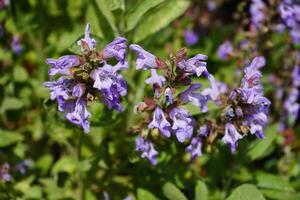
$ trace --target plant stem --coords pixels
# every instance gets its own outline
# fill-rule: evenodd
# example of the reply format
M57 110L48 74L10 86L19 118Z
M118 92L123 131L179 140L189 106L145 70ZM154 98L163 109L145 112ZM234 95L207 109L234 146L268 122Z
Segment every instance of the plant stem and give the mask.
M84 200L85 191L83 190L85 190L83 178L81 171L79 166L81 161L81 147L83 138L83 134L85 134L81 131L80 130L79 143L78 141L77 152L77 160L78 164L77 169L78 185L79 189L78 198L78 200Z

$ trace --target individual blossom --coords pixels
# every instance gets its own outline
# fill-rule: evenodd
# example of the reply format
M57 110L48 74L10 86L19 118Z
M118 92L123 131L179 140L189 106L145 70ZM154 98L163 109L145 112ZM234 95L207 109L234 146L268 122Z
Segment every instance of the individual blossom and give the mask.
M24 160L20 162L16 165L16 169L23 175L25 174L28 169L28 168L30 164L29 160Z
M12 181L11 180L12 178L10 174L9 175L10 165L7 163L2 164L4 165L0 165L0 180L4 182Z
M155 150L153 145L151 141L147 140L145 140L142 136L138 136L136 139L136 150L142 152L141 157L143 158L147 158L151 163L151 164L155 165L157 162L157 158L158 152Z
M192 138L191 142L190 143L188 147L187 145L186 151L191 155L191 159L193 160L197 157L198 157L202 155L202 149L201 151L202 146L202 142L201 138L197 136L197 137Z
M209 97L208 95L204 95L199 92L195 92L201 88L201 86L198 82L198 84L194 84L190 85L190 87L186 90L180 94L180 98L183 103L188 103L190 102L195 106L199 107L202 112L207 112L208 108L207 108L206 104L209 99Z
M263 0L252 0L250 6L251 23L253 27L255 27L257 29L261 28L264 22L265 22L266 16L266 6Z
M153 119L148 126L150 128L155 128L159 129L162 134L166 137L170 137L170 128L171 124L167 121L164 113L162 109L158 107L157 107L154 112L153 115Z
M188 29L187 28L184 32L184 37L185 41L188 46L191 46L197 43L199 39L197 33L192 30Z
M101 51L97 51L96 46L96 41L90 35L90 26L88 23L85 30L85 36L77 42L81 51L80 55L66 55L62 56L58 59L47 59L45 62L51 66L48 73L50 77L51 81L45 82L44 86L50 89L50 100L56 100L58 104L58 110L64 113L65 118L70 122L76 125L81 126L84 132L88 133L90 129L90 124L89 120L91 117L88 107L89 103L98 99L102 101L110 109L114 109L120 112L123 110L120 98L127 94L127 89L126 82L123 77L119 72L128 68L127 62L125 61L126 47L126 38L116 38L113 42L109 44ZM110 65L109 61L114 58L117 62L115 65ZM57 80L54 79L58 76Z
M298 43L296 44L300 43L300 6L296 1L288 0L283 0L280 4L278 10L282 20L285 25L289 30L293 42Z
M237 143L238 140L242 138L242 135L239 134L235 127L232 123L226 123L225 128L225 133L222 139L222 140L224 143L229 145L230 147L232 152L236 151Z
M136 52L138 56L136 62L136 69L141 70L139 69L144 69L144 70L148 69L155 68L157 67L156 56L146 51L140 46L136 44L132 44L128 47L132 50Z
M151 77L147 79L146 79L145 83L152 85L153 87L156 86L162 87L162 86L165 82L166 81L165 77L164 77L160 75L159 76L156 69L152 69L150 70L151 72Z
M18 55L22 52L23 48L22 43L21 45L20 37L18 36L14 36L11 43L12 50L15 55Z
M177 139L179 142L183 142L191 138L193 133L193 128L194 130L192 123L193 120L188 111L182 108L174 108L170 111L169 115L173 122L172 129L175 134Z
M227 60L232 52L233 52L233 47L230 41L225 41L225 42L221 44L218 48L218 49L217 53L219 58L222 60Z

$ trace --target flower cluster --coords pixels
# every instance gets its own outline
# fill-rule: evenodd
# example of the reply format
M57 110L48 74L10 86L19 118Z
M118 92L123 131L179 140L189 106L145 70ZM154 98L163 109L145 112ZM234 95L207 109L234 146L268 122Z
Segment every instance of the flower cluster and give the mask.
M228 99L227 106L225 110L225 133L222 139L223 142L230 145L232 151L235 151L237 146L237 141L245 135L249 133L254 135L259 138L263 138L264 136L263 129L267 122L268 109L271 103L267 98L263 96L263 89L261 83L261 79L262 75L259 69L265 65L265 61L264 57L257 57L253 59L250 65L245 68L244 72L244 76L242 79L240 87L232 91Z
M284 23L289 30L292 38L295 43L299 43L300 41L300 5L294 1L290 0L284 0L279 6L279 12L282 19Z
M65 55L57 59L47 59L46 63L51 66L48 73L50 77L51 81L44 83L44 86L50 88L50 100L57 100L58 106L58 110L64 113L65 118L74 124L81 126L86 133L89 132L90 126L89 119L91 115L87 109L87 105L92 102L97 98L101 100L107 105L109 109L114 109L118 111L122 111L122 106L120 102L120 97L126 95L127 91L126 83L122 76L117 72L129 68L125 60L126 48L126 38L117 38L109 44L101 51L96 51L96 41L90 37L90 25L87 24L84 38L77 42L81 50L80 55ZM107 62L112 58L115 58L118 62L115 66L111 65ZM55 76L60 76L56 81L54 78Z
M191 104L197 107L204 113L208 110L206 105L207 101L212 100L217 103L219 99L219 94L218 85L214 78L208 71L206 67L207 56L199 54L189 59L186 59L186 49L180 49L175 55L171 55L168 63L164 61L152 54L146 51L138 45L132 44L129 48L137 53L136 69L150 70L151 76L145 82L151 85L154 91L154 97L145 97L145 101L137 106L137 110L148 114L146 121L139 130L147 129L148 133L138 137L136 142L137 146L137 150L142 151L142 157L148 158L152 164L156 164L156 159L157 153L150 140L151 132L159 132L162 137L169 138L174 135L180 143L184 143L192 138L197 129L197 125L195 120L186 108L186 104ZM194 139L193 137L191 144L187 147L187 151L191 153L191 156L200 155L201 145L200 146L201 139ZM201 87L200 83L192 83L191 77L195 75L198 77L202 76L207 78L211 84L211 87L200 91ZM203 127L200 127L197 137L206 136L203 133ZM186 87L182 92L177 92Z
M250 6L251 24L251 25L257 29L261 28L264 22L265 22L266 16L266 6L263 0L252 0Z

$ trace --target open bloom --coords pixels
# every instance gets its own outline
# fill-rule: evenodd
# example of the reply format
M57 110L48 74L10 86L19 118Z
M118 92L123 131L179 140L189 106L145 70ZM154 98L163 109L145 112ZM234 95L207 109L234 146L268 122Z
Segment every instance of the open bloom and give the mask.
M147 158L151 163L151 164L155 165L157 162L156 158L157 158L158 153L154 148L153 144L149 140L145 140L143 137L139 136L136 139L136 149L137 151L141 151L142 153L141 157L143 158Z
M222 140L225 144L229 144L230 147L232 152L236 151L237 143L238 140L242 138L242 137L238 132L235 127L232 123L226 123L225 128L225 133L222 139Z
M189 88L180 94L180 98L183 103L187 103L191 102L194 106L196 106L200 108L202 112L206 112L208 109L206 105L206 104L209 99L210 98L206 95L202 95L199 91L199 93L195 92L202 87L201 86L200 84L191 84Z
M151 122L148 126L150 128L155 128L159 129L163 136L168 137L170 137L170 128L171 124L167 121L164 115L164 113L162 109L158 107L157 107L154 112L153 116L153 120Z
M175 133L178 141L180 142L184 142L186 140L191 138L193 132L192 119L187 110L186 110L182 108L173 108L170 112L169 116L173 121L172 129Z
M156 56L146 51L140 46L136 44L131 44L129 47L129 48L137 53L136 68L136 69L140 70L141 69L147 70L146 69L156 68L157 66L156 60Z

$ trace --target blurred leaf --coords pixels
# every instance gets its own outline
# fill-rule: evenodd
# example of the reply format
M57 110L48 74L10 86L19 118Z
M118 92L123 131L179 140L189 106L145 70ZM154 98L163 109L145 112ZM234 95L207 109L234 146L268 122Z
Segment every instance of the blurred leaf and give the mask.
M111 4L108 2L112 0L95 0L98 7L104 16L111 27L115 34L118 34L118 30L115 23L116 23L115 18L113 14L110 10L109 5Z
M0 147L4 147L15 143L23 140L24 139L23 135L22 135L19 133L11 131L6 131L0 130Z
M166 0L143 0L145 1L140 1L135 7L131 9L127 15L126 22L126 31L129 31L133 29L138 23L141 19L144 14L152 8L160 4Z
M42 172L42 174L46 174L52 165L53 159L51 155L50 154L46 154L44 155L38 159L36 163L36 167L40 169Z
M24 104L21 99L20 99L13 97L7 97L9 98L4 98L4 99L0 108L0 112L2 112L2 113L8 110L16 110L21 109L24 105Z
M71 174L76 171L77 166L77 162L74 158L70 157L64 157L62 158L56 162L52 169L52 174L56 174L60 172L67 172L67 173Z
M248 184L243 184L235 189L228 198L225 199L228 200L265 200L264 196L261 193L254 185Z
M137 199L140 200L157 200L157 198L150 192L142 188L138 188L137 191Z
M198 180L196 185L195 192L195 200L207 200L208 198L208 190L206 185L203 181L199 180Z
M283 191L292 192L294 191L293 187L291 186L289 182L277 176L272 174L269 174L261 172L256 174L257 185L262 188L269 189L274 189Z
M18 82L23 82L27 80L28 79L28 75L26 70L22 67L18 66L15 66L13 69L13 76L15 81Z
M278 200L299 200L300 198L300 193L295 193L282 191L267 189L261 189L262 193L267 197L271 199Z
M91 4L90 4L87 9L86 16L87 23L90 23L92 27L91 26L91 31L96 35L101 38L104 36L102 35L104 35L100 25L100 23L98 19L96 11L93 5Z
M149 13L149 15L144 17L136 31L134 35L133 40L135 42L139 42L143 40L165 27L178 17L183 14L188 7L190 3L190 1L186 0L169 0L163 4L153 10L153 12Z
M258 140L251 145L250 145L248 153L248 157L249 156L251 160L255 160L264 157L266 152L267 152L268 148L270 148L276 136L277 133L278 135L278 125L276 124L272 125L270 125L265 131L265 137L264 139Z
M164 196L169 199L172 200L187 200L187 199L183 193L173 184L169 182L168 182L164 184L162 189L163 191Z
M110 10L114 11L115 10L120 9L124 11L125 9L125 0L110 0L109 2L108 0Z

